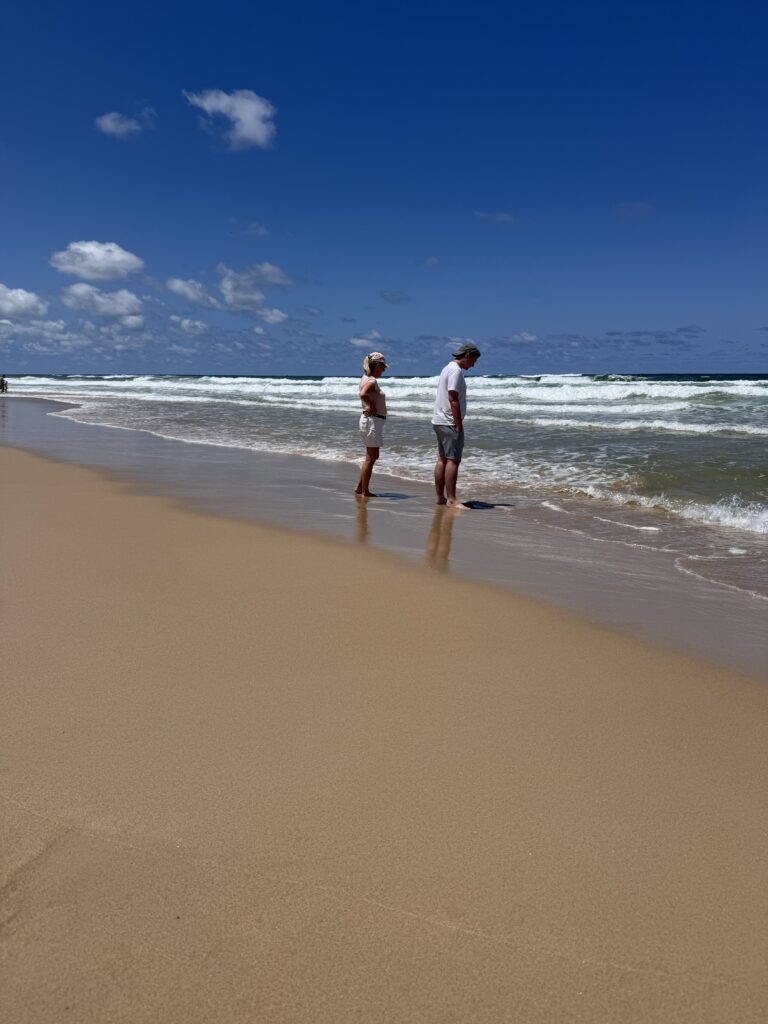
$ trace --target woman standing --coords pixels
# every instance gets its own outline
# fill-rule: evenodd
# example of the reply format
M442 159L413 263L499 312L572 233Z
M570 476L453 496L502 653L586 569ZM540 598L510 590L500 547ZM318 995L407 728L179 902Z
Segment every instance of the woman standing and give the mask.
M363 359L364 374L359 384L359 393L363 409L360 417L359 426L360 437L366 449L366 455L364 459L355 493L368 497L376 497L369 489L373 467L378 458L383 441L384 422L386 418L386 403L385 396L378 384L378 380L388 366L382 352L372 352Z

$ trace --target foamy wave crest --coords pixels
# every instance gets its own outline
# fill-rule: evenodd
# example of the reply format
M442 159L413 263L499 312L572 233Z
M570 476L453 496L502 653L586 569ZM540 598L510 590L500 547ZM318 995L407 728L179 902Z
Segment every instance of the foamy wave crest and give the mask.
M768 506L760 502L748 502L736 494L712 504L675 498L662 494L653 497L639 496L633 493L612 493L601 488L589 487L585 492L590 496L608 500L617 505L637 505L650 509L660 509L685 519L705 525L731 528L761 535L768 535Z
M640 430L657 431L666 431L676 433L711 434L729 434L768 435L768 428L746 424L712 423L708 424L656 419L652 420L597 421L568 418L549 418L538 417L527 420L518 420L536 426L561 428L585 428L602 430L607 429L634 431Z

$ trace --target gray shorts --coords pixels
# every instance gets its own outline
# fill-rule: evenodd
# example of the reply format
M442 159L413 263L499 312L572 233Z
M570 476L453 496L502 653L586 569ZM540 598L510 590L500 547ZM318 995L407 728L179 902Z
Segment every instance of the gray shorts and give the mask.
M433 428L437 437L438 451L440 456L457 462L461 462L464 446L464 431L458 431L453 427L445 425L433 424Z

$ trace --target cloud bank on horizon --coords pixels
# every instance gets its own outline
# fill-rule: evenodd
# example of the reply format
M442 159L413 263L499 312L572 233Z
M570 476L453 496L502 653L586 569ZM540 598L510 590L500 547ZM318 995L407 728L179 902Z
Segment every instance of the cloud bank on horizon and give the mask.
M768 214L758 202L768 143L752 126L768 98L756 25L719 18L717 39L730 42L732 59L713 63L713 21L703 10L694 21L666 12L662 37L652 14L643 25L621 10L597 16L557 1L543 20L512 9L496 12L492 33L480 10L454 18L436 5L392 14L385 26L363 10L340 21L332 38L322 32L334 10L260 11L225 1L220 24L192 10L172 26L158 26L148 12L136 12L134 49L111 53L87 85L53 61L66 41L70 65L102 51L100 34L120 27L117 11L74 31L64 12L54 13L34 52L10 51L6 58L21 99L8 116L15 143L9 185L15 201L6 218L13 245L0 254L0 346L4 372L356 372L363 347L385 349L393 372L432 372L458 339L475 341L484 351L484 372L618 372L760 370L768 354L762 238ZM59 93L62 112L42 138L21 128L43 122L45 89ZM14 9L7 27L21 39L32 13ZM698 149L704 122L714 151L703 162ZM654 81L637 74L637 61L653 58ZM496 63L488 54L497 45L516 59ZM398 74L380 73L398 53ZM138 65L147 95L135 93ZM685 51L663 44L685 38Z

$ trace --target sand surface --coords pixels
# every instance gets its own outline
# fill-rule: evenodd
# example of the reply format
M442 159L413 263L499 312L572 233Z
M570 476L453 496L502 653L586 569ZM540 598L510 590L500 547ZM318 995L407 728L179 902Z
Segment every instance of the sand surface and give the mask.
M2 657L0 784L3 810L1 1019L18 1024L357 1022L622 1022L751 1024L768 1013L766 863L768 688L749 679L649 647L509 594L409 567L386 555L236 521L207 518L117 485L91 471L0 448L0 578Z

